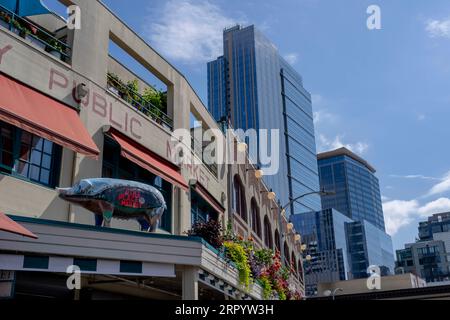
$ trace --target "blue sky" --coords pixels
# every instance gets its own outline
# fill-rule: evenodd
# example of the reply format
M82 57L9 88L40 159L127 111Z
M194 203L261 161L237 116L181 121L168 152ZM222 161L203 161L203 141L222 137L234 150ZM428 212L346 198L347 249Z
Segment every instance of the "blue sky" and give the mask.
M317 144L320 151L345 145L361 155L377 168L384 202L384 209L389 232L393 235L394 248L401 248L405 242L413 242L417 234L417 223L432 213L450 210L450 152L449 148L450 128L448 124L450 117L450 3L446 0L419 1L399 0L274 0L267 1L206 0L133 1L105 0L106 4L181 71L185 74L206 104L206 62L222 53L222 29L235 23L254 24L264 32L302 75L305 86L313 95L316 115ZM382 30L369 31L366 26L367 6L375 4L381 8Z

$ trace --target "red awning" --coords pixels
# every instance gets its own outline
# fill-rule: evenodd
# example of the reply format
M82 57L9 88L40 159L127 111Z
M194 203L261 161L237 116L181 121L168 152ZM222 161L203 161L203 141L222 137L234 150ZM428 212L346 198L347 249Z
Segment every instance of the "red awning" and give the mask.
M179 187L184 190L188 190L188 185L180 173L178 167L158 156L143 146L130 139L124 135L112 129L108 132L121 147L121 155L132 162L158 176L170 183Z
M225 209L220 202L215 199L201 184L197 183L196 183L194 187L193 187L196 192L216 211L220 214L223 214L225 211Z
M79 153L92 157L97 158L99 153L98 149L91 137L79 118L77 111L58 102L7 77L0 74L0 120L15 126Z
M38 237L28 230L19 224L14 221L4 214L0 212L0 231L4 231L20 235L31 238L38 239Z

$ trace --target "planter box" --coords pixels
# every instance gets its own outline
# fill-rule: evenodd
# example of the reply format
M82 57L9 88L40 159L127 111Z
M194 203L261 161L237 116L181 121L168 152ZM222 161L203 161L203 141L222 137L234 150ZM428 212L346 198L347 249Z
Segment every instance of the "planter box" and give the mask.
M10 24L7 22L1 19L0 20L0 26L4 27L4 28L9 30Z
M37 39L30 35L26 35L25 40L31 44L35 47L40 49L45 50L46 46L45 44Z
M119 96L119 91L116 87L109 85L108 86L108 91L109 91L114 94L118 96Z
M59 59L60 61L62 57L62 53L58 51L54 50L50 51L49 50L49 54L50 54L55 57Z

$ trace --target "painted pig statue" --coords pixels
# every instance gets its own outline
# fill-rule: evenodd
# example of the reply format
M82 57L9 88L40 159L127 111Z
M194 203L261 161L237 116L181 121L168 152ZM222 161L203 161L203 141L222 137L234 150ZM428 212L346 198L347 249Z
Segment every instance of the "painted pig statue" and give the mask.
M96 226L110 227L112 217L127 220L134 219L139 222L143 231L155 232L158 226L158 223L167 207L164 199L160 191L149 185L132 181L97 178L95 179L85 179L76 184L71 188L61 188L57 189L60 198L89 210L95 214Z

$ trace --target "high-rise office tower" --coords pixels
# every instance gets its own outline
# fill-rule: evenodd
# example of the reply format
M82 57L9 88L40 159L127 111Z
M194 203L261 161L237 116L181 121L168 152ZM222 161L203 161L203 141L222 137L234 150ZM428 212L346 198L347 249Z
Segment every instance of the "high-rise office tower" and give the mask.
M277 175L264 176L265 181L277 194L283 205L299 195L320 190L319 186L311 95L304 89L302 78L280 55L276 47L259 31L253 26L246 27L237 26L224 30L224 55L208 64L208 108L218 122L226 117L235 129L278 129L280 134L279 148L280 152L280 167ZM321 210L321 200L318 194L303 198L302 203L293 204L290 211L296 213Z
M336 192L322 197L322 205L324 209L336 209L354 222L346 224L346 229L348 257L351 278L362 278L367 276L367 268L373 265L380 267L381 274L388 274L394 272L394 257L391 237L386 232L378 178L374 175L376 171L368 162L346 148L341 148L336 150L318 154L318 160L320 183L322 189Z
M341 148L336 150L319 154L318 160L320 183L321 187L327 190L335 191L335 195L327 195L322 197L322 205L324 209L333 208L344 214L355 221L367 221L385 232L385 226L378 178L375 175L376 170L366 161L346 148Z

